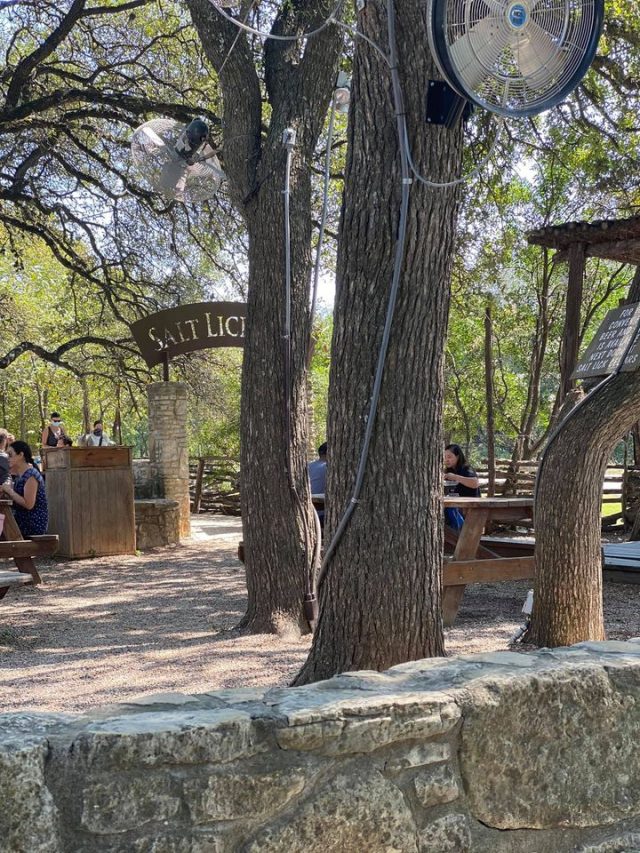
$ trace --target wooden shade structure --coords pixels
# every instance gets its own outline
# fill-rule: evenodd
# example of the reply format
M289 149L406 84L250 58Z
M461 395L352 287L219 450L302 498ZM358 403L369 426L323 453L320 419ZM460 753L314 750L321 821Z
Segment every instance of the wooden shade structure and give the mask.
M580 309L582 298L586 258L595 257L640 266L640 216L626 219L571 222L553 226L546 226L532 231L527 234L529 244L558 250L555 259L559 261L568 261L569 267L566 306L565 331L562 346L562 359L563 397L576 383L570 378L578 363L580 324Z

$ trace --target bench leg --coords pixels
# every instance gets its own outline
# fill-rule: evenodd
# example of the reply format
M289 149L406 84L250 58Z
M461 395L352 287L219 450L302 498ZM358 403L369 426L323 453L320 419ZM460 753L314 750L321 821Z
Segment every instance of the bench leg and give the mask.
M443 624L445 628L450 627L453 625L457 616L460 604L467 586L461 585L459 586L449 586L444 588L442 604Z
M43 582L31 557L14 557L14 563L19 571L25 573L30 574L33 579L33 584L35 585Z
M463 526L458 535L453 558L455 560L466 560L475 558L477 553L481 535L490 513L485 509L468 509ZM465 589L465 585L445 587L443 591L442 603L443 621L444 627L451 627L455 621Z

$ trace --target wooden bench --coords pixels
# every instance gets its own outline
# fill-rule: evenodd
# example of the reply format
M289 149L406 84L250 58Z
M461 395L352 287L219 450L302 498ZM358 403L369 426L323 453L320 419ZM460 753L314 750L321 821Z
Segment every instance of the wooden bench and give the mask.
M535 557L528 552L502 556L496 543L491 543L491 547L481 544L481 536L488 520L509 521L518 521L523 518L531 518L533 511L533 498L484 498L446 497L442 501L445 507L455 507L464 511L466 520L458 534L450 529L445 534L445 542L451 546L455 537L453 558L445 562L443 569L443 620L446 628L454 623L466 585L472 583L483 583L533 578L535 574Z
M58 549L58 535L44 535L34 536L28 539L23 538L11 511L12 502L8 500L0 500L0 515L4 515L4 523L2 533L0 537L0 558L12 559L17 570L0 570L0 600L5 596L10 587L27 584L36 585L42 582L32 557L52 555Z

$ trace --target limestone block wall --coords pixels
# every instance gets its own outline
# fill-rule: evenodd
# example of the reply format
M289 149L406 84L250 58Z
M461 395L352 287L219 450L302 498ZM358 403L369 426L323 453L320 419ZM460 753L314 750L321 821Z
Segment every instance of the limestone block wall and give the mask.
M146 459L133 459L132 465L134 484L134 495L136 499L149 499L157 497L158 486L155 481L155 477L151 467L150 460Z
M620 853L640 850L640 641L591 643L528 655L505 653L420 661L398 666L385 673L355 672L301 689L225 690L194 696L174 694L146 698L84 717L6 714L0 716L0 846L2 853L325 853L466 853L564 853Z
M190 536L190 509L187 424L187 387L185 383L171 382L158 382L147 385L149 421L149 452L151 473L158 490L155 496L177 501L180 509L180 536L186 538Z
M148 499L146 500L135 500L136 548L142 551L158 547L179 544L180 538L180 524L179 507L177 502L165 499Z

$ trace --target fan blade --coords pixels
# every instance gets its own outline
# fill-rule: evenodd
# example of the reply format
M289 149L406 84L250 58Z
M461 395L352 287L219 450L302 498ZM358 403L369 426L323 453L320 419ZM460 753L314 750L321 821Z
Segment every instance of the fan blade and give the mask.
M488 17L480 20L467 32L451 44L450 51L451 60L461 79L470 90L475 91L493 68L504 49L509 44L508 35L504 23L495 17Z
M184 201L184 194L187 181L188 170L186 168L179 178L174 188L173 192L173 196L176 200L180 201Z
M511 45L519 71L528 84L536 88L543 88L559 74L563 66L563 56L558 43L541 27L535 21L529 20L524 32L512 38Z
M164 164L159 174L157 181L157 187L168 196L173 197L177 195L176 190L181 185L183 189L186 178L187 164L181 157Z
M139 141L142 145L147 139L154 147L164 147L166 144L162 138L150 127L143 124L139 129Z

